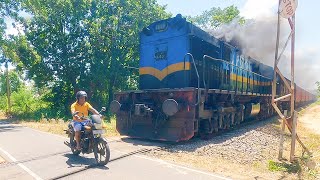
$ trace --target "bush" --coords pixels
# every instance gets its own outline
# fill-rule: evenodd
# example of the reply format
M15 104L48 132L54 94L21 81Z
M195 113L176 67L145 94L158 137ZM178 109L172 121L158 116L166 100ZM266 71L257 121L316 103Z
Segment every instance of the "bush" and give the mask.
M7 111L7 107L8 109L7 104L7 96L5 95L1 95L0 98L0 109L4 111Z
M38 119L41 117L36 118L35 116L35 112L39 111L41 109L48 107L48 103L42 101L40 96L36 96L32 91L27 89L28 88L21 88L17 91L12 93L11 100L12 108L11 106L11 111L12 115L17 117L24 118L34 118Z
M12 107L11 108L11 115L14 115L13 116L21 119L25 119L40 120L45 118L50 119L52 118L57 119L67 119L64 115L64 108L62 107L57 107L55 106L51 103L45 100L46 93L45 93L40 96L35 93L32 91L26 88L21 88L17 91L12 93L11 100ZM0 103L0 107L2 110L6 110L8 104ZM0 100L4 100L1 102L7 102L7 98L6 95L4 96L0 96Z

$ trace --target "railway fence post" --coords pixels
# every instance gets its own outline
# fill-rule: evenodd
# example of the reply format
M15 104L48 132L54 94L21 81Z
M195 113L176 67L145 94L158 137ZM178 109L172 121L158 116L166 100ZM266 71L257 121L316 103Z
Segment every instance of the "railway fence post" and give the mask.
M295 146L297 133L296 132L297 116L297 111L294 111L293 117L292 120L293 120L292 125L292 130L291 145L290 158L290 162L293 162L295 158L294 156L295 154Z
M283 145L284 141L285 127L285 123L287 115L287 110L284 110L284 118L281 119L281 130L280 135L279 150L278 159L281 160L283 159Z

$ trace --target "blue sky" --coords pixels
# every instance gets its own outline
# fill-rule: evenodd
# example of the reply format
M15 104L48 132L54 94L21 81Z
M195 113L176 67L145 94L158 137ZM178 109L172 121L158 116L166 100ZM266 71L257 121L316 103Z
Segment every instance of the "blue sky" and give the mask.
M295 75L297 84L298 84L307 89L316 89L315 82L320 80L320 36L318 33L320 29L320 25L316 20L316 14L319 10L320 5L320 1L310 0L300 0L298 6L296 13L296 36L295 53L296 59L295 68L296 72ZM201 11L208 10L212 7L219 7L224 8L231 5L236 5L240 11L241 15L248 19L252 19L276 16L276 13L278 0L157 0L159 4L163 5L167 4L167 11L172 13L173 15L180 13L183 15L190 15L192 16L201 14ZM283 21L287 21L284 18Z
M190 15L192 16L201 14L202 11L210 9L212 7L219 7L224 8L234 4L238 7L243 7L246 1L247 0L157 0L159 4L163 5L167 4L167 10L175 15L175 14L180 13L183 15Z

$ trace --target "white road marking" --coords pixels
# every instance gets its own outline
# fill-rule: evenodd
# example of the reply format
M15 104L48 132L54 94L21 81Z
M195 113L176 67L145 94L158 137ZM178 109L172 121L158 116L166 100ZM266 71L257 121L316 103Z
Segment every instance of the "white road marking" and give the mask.
M175 167L191 171L206 175L225 180L232 180L232 179L224 177L210 173L201 171L199 170L194 169L182 166L170 163L160 159L150 158L145 156L137 155L133 155L136 157L152 161L157 162L161 164L167 165L169 167ZM127 153L118 150L114 150L112 151L116 151L120 153L126 154ZM178 170L177 168L176 170Z
M30 175L36 179L37 180L42 180L42 178L41 178L33 172L28 168L22 164L20 163L16 164L19 166L24 170ZM14 162L17 162L17 160L11 155L6 151L4 150L0 147L0 151L3 153L10 159Z

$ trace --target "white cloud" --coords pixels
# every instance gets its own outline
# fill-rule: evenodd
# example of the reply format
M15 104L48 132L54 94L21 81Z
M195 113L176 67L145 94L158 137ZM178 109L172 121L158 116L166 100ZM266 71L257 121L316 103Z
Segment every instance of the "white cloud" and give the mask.
M240 9L240 15L243 16L248 19L253 19L259 17L266 17L275 16L277 11L277 7L278 1L276 0L248 0L242 9Z
M308 90L312 90L316 89L316 87L315 82L320 80L318 76L316 76L320 70L320 66L318 62L319 61L319 57L318 53L320 49L313 47L306 47L302 49L296 49L295 52L295 80L296 84ZM281 60L280 64L280 68L282 72L283 72L285 76L290 77L290 52L286 52L285 57L284 55L285 58Z
M240 15L245 17L247 19L254 19L256 24L255 28L251 28L254 26L250 26L239 32L249 32L251 33L245 33L245 35L241 42L243 44L244 42L248 54L256 58L260 61L266 64L273 66L274 56L276 29L276 25L273 21L273 24L268 22L270 18L276 20L278 4L278 0L247 0L244 6L240 10ZM320 50L318 47L304 46L306 47L295 48L295 82L300 86L306 89L311 90L316 88L315 82L320 80L318 76L314 76L320 71L320 66L318 62L320 58L319 52ZM281 70L284 75L290 78L290 42L280 62L279 66ZM285 22L283 28L288 28L285 30L282 29L282 43L280 50L283 46L283 41L287 38L289 33L288 24L285 20L281 22ZM254 31L250 32L250 28ZM241 37L241 33L237 35ZM265 42L260 44L259 44L259 42ZM259 41L253 41L254 39Z

